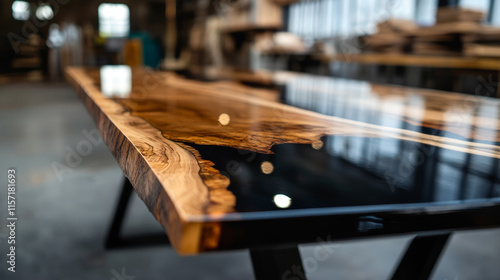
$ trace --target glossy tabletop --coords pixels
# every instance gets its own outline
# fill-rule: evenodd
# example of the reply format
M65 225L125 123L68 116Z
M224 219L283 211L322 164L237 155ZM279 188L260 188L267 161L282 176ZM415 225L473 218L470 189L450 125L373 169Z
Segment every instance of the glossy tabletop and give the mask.
M106 66L99 69L68 68L67 77L76 86L83 101L96 122L106 143L138 194L165 229L174 247L181 253L188 253L286 243L314 242L321 238L345 238L426 231L437 231L500 225L500 133L500 102L496 99L435 91L377 85L359 81L304 75L287 75L274 90L253 88L230 82L203 82L186 79L171 73L160 73L145 69L131 69L125 66ZM488 90L485 85L478 85L478 93Z

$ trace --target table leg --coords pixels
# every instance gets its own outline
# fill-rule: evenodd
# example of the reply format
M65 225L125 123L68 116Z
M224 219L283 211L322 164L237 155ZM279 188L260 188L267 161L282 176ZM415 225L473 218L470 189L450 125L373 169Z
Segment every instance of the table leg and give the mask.
M291 246L287 247L278 247L266 248L250 249L250 253L256 279L259 280L280 280L284 279L305 280L306 276L303 267L299 251L297 246Z
M436 263L451 234L447 233L448 234L433 235L417 236L413 239L400 263L392 277L393 280L402 279L408 280L429 279L429 278Z
M134 190L131 184L127 178L125 179L115 211L111 225L106 238L105 245L106 249L133 247L162 244L167 244L170 242L165 234L152 234L123 238L121 235L121 230L129 202Z
M133 188L129 180L125 178L121 191L119 199L117 204L113 218L110 229L109 229L105 244L105 248L112 248L117 246L120 240L120 233L123 223L124 218L129 201L131 196L133 192Z

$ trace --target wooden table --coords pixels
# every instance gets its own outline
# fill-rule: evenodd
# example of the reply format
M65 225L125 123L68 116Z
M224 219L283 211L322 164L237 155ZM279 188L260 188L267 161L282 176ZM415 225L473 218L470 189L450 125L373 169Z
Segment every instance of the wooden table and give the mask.
M357 81L302 75L290 76L282 81L281 90L256 89L230 82L204 82L189 80L170 73L159 73L144 69L131 69L124 66L107 66L100 69L68 68L66 73L97 125L103 138L136 192L166 231L172 245L181 255L249 247L257 279L286 279L294 275L293 265L301 266L297 244L302 243L396 234L425 233L416 237L394 275L394 279L427 279L452 230L500 226L499 133L500 102L495 99L435 91L376 85Z

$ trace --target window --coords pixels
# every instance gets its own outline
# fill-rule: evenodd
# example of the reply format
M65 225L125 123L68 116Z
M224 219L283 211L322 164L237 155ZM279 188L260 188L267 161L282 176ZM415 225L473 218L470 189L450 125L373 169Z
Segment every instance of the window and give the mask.
M495 26L500 26L500 1L496 0L493 4L493 7L491 11L490 10L491 16L491 24Z
M30 16L30 5L28 2L24 1L14 1L12 5L12 14L14 19L19 20L28 20Z
M478 10L480 10L486 12L489 10L490 0L460 0L459 3L460 7Z
M438 5L438 0L421 0L417 2L417 18L416 20L419 25L426 26L431 26L435 24L436 22L436 16Z
M128 36L130 27L130 12L128 6L124 4L116 4L104 3L99 5L98 9L99 25L99 33L101 37L124 37Z
M416 0L311 0L309 1L303 1L290 5L289 16L289 31L309 40L365 35L376 33L376 23L392 18L414 21L416 12Z
M415 0L401 0L397 1L388 1L388 4L386 4L389 8L388 12L389 12L391 17L397 19L399 19L411 21L415 21L416 11L416 6L417 4Z

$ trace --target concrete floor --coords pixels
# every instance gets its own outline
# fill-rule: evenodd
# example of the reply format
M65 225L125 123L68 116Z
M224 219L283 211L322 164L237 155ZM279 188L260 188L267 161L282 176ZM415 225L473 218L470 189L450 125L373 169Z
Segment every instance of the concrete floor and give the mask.
M55 161L64 165L68 150L75 149L86 139L82 131L91 131L95 126L69 86L63 83L18 83L0 85L0 264L0 279L152 279L254 279L247 250L186 257L179 256L169 246L107 251L103 249L103 242L122 179L121 171L107 148L102 144L92 146L91 152L59 179L52 166ZM366 241L332 243L333 252L326 260L306 263L306 269L309 279L387 279L411 236L394 238L373 239ZM455 233L431 279L439 280L490 279L500 279L500 229ZM15 166L18 175L17 204L18 225L16 234L17 246L16 273L7 271L6 184L7 169ZM130 233L149 232L162 232L161 228L138 198L134 198L127 220L125 231ZM312 257L316 245L300 246L303 259Z

